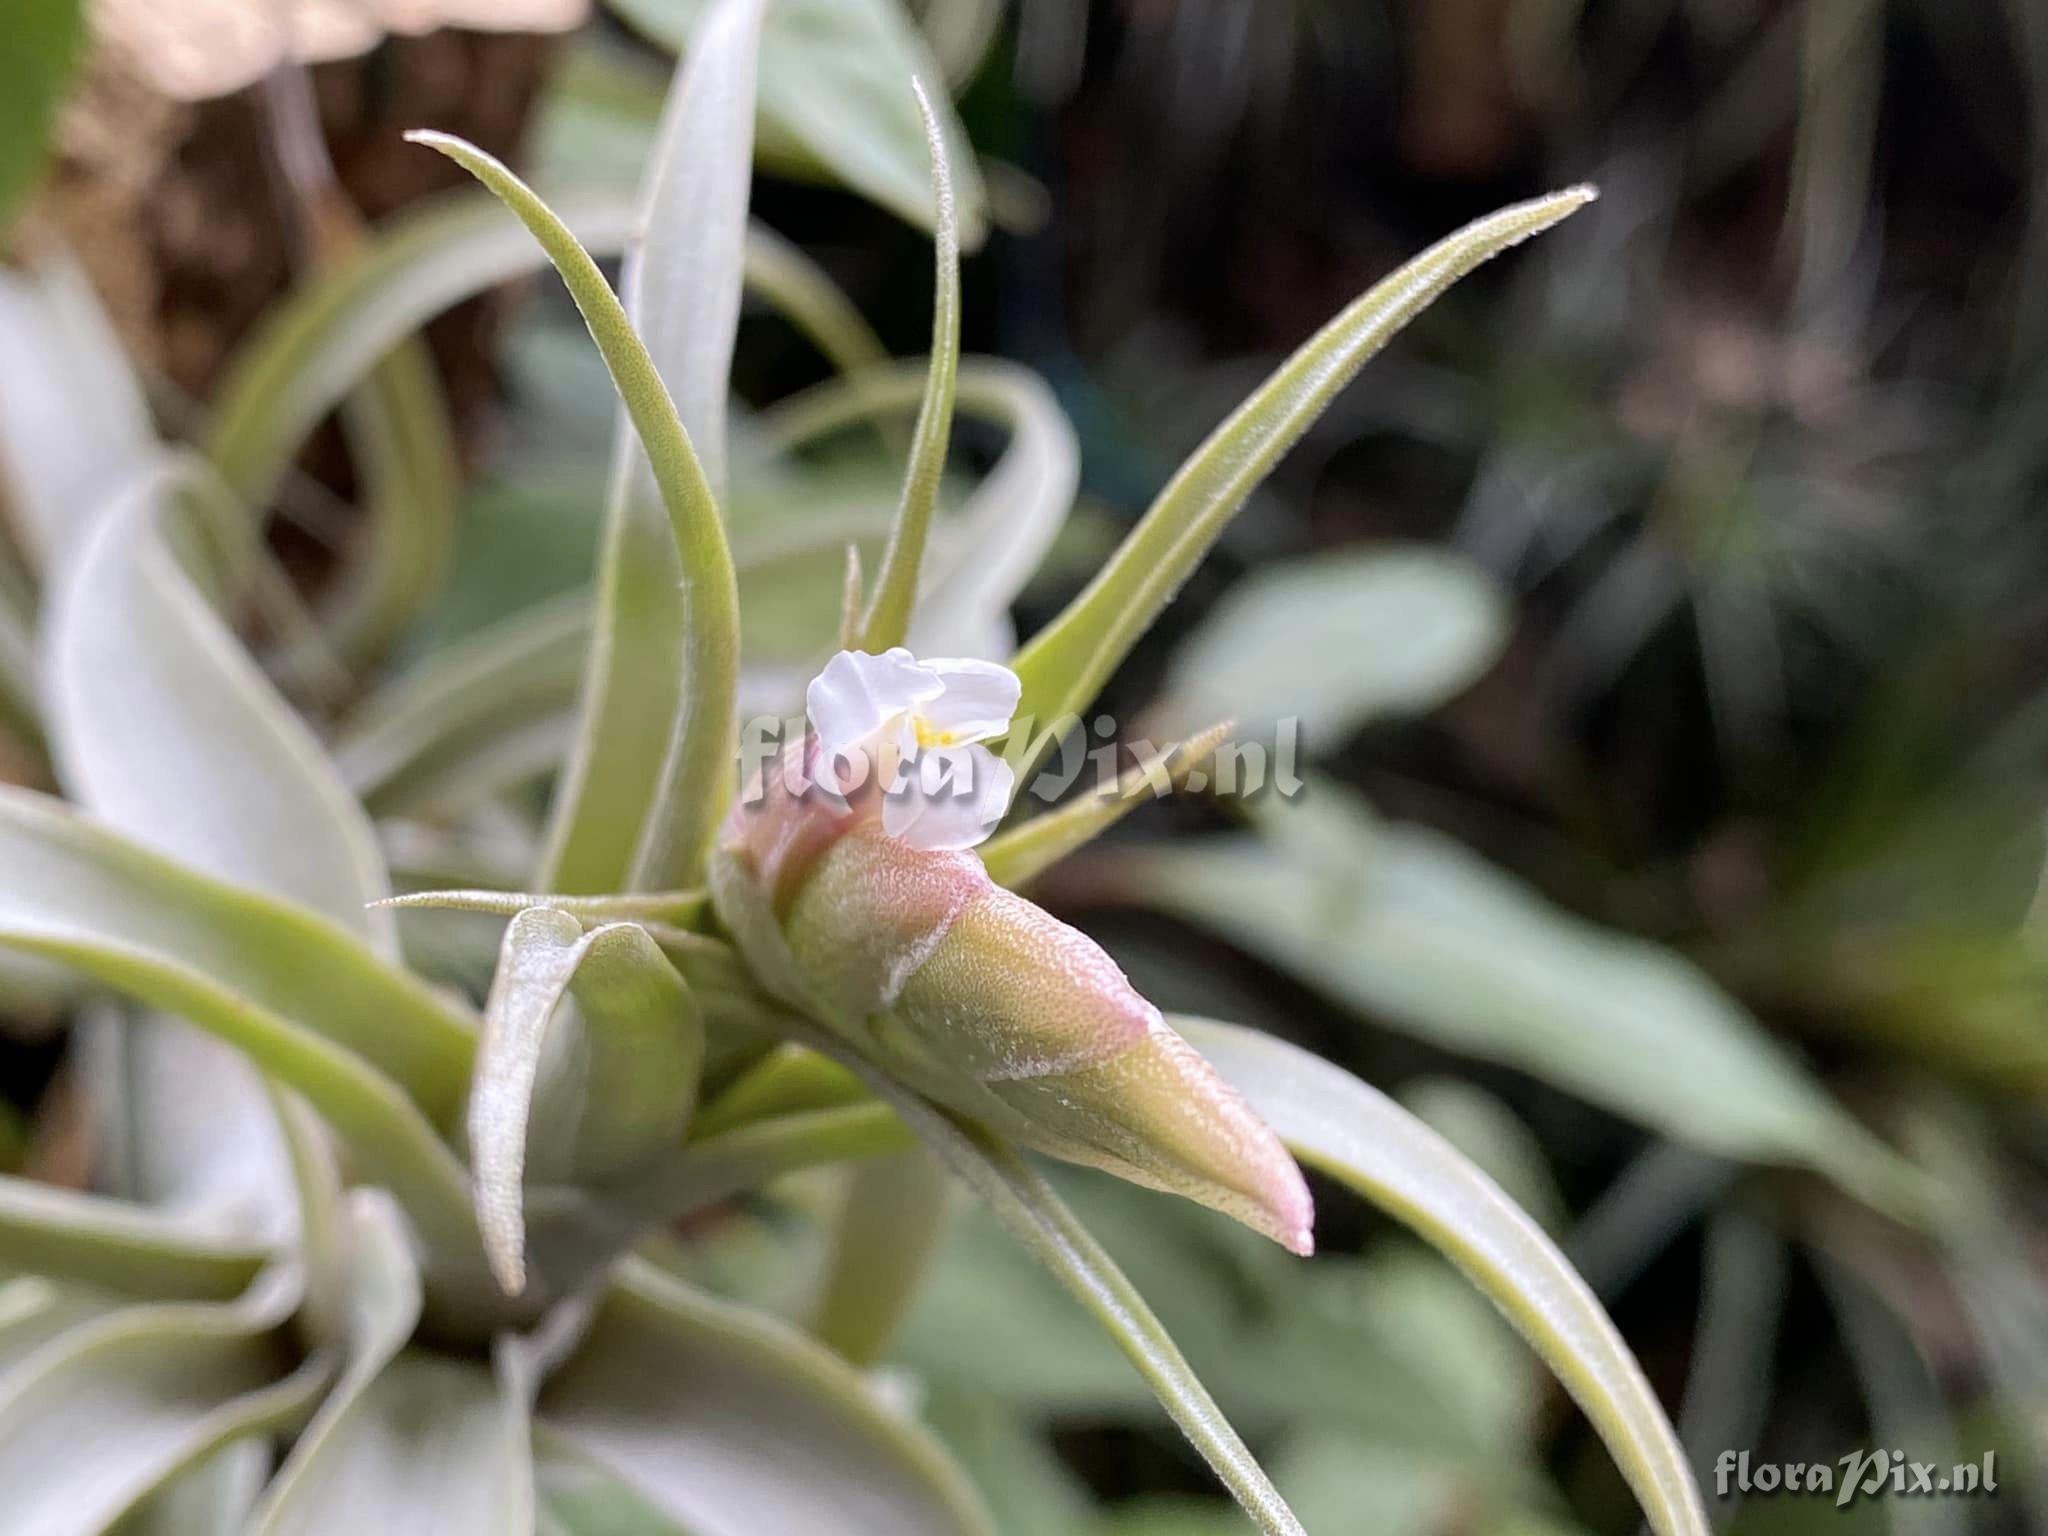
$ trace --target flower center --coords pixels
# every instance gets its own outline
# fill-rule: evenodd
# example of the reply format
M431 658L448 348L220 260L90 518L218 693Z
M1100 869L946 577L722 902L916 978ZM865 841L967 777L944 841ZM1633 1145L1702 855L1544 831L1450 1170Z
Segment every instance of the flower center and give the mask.
M921 748L950 747L958 744L963 733L941 729L932 725L923 716L912 713L911 722L916 743Z

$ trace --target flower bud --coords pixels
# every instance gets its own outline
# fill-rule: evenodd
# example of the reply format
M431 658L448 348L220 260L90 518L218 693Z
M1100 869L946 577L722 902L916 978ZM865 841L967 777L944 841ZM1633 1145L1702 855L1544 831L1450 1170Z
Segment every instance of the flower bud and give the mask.
M787 1001L859 1045L902 1082L1028 1147L1198 1201L1242 1221L1299 1254L1311 1251L1312 1205L1300 1171L1271 1130L1131 985L1110 957L1088 937L992 881L975 853L917 849L890 835L865 807L791 792L772 772L759 794L744 797L728 819L713 860L713 891L719 912L760 979Z

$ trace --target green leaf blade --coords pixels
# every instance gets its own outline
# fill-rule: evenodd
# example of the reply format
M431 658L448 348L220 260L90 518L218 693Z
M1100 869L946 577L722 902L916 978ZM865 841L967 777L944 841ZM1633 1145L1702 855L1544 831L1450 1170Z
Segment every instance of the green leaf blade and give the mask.
M1685 1456L1640 1368L1592 1294L1538 1227L1456 1150L1397 1105L1346 1072L1294 1046L1237 1026L1181 1017L1174 1022L1272 1125L1302 1160L1341 1181L1406 1224L1458 1264L1540 1352L1601 1433L1660 1536L1704 1536L1709 1528Z
M567 912L530 907L508 924L489 1001L468 1117L478 1220L493 1271L506 1293L518 1296L526 1286L525 1186L529 1178L599 1184L634 1173L680 1145L693 1105L704 1053L703 1020L682 978L644 930L630 923L606 923L587 931ZM543 1050L558 1007L573 992L577 1006L570 1064L542 1082ZM545 1166L528 1171L530 1143L543 1150Z
M908 633L929 532L940 489L950 437L959 370L960 326L959 236L954 189L943 132L922 84L912 81L926 133L936 209L936 279L931 357L898 511L862 630L860 649L877 654L902 644Z
M1581 186L1500 210L1437 243L1367 292L1310 339L1229 416L1180 468L1102 571L1075 600L1020 651L1012 664L1025 684L1017 718L1043 730L1084 710L1250 495L1370 357L1457 280L1493 257L1559 222L1595 198L1594 188Z
M686 1530L749 1530L764 1536L809 1536L825 1530L848 1536L988 1536L991 1526L974 1493L929 1433L880 1406L863 1380L840 1360L779 1322L692 1291L636 1260L627 1260L576 1352L546 1382L537 1405L536 1424L622 1479ZM720 1382L716 1394L692 1389L692 1383Z
M633 489L643 460L624 448L615 464L614 497L600 569L598 634L586 675L583 723L560 787L541 886L574 893L692 883L728 797L734 749L740 639L736 577L712 487L658 365L587 252L533 192L490 156L446 135L415 134L471 171L527 224L564 277L601 350L627 409L666 514ZM681 81L672 117L674 131L731 124L739 80L750 80L759 9L754 0L735 0L710 62ZM709 240L729 223L738 240L744 232L744 154L738 176L715 154L705 177L725 170L723 182L699 190L726 198L700 213ZM705 276L718 248L710 245L700 265L694 245L680 244L678 258L643 249L641 256L663 281ZM717 359L717 429L721 431L727 340ZM729 280L731 311L736 318L740 273L736 251ZM637 262L627 277L628 300L641 299ZM698 381L684 395L701 406L709 387ZM715 146L729 157L734 135L728 130ZM674 205L658 196L650 212L658 217ZM695 368L678 377L701 380Z

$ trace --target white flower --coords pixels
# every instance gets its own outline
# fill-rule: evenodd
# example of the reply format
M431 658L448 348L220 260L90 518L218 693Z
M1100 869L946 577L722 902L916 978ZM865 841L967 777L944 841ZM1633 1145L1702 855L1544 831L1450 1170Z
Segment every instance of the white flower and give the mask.
M806 690L807 714L819 742L818 775L825 786L848 794L872 776L883 788L883 830L917 848L936 850L969 849L987 838L1004 815L1015 783L1012 768L981 743L1006 733L1022 693L1019 678L1004 666L972 659L936 658L921 661L899 646L880 655L844 650L832 657Z

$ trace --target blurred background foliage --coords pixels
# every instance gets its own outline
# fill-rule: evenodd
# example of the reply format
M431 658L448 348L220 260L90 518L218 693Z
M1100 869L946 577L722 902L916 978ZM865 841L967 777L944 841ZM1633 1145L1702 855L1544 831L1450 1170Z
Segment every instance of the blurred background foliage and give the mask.
M1541 245L1463 285L1370 367L1280 470L1115 683L1106 711L1157 741L1216 718L1304 720L1302 797L1150 806L1036 894L1101 938L1161 1007L1243 1020L1301 1042L1397 1094L1494 1174L1571 1251L1674 1408L1718 1522L1746 1532L2048 1529L2048 928L2041 889L2047 789L2048 9L2010 0L780 0L763 50L756 215L828 269L899 357L926 347L930 296L923 148L902 75L944 79L975 151L964 345L1041 373L1080 436L1082 498L1020 602L1023 631L1055 613L1186 451L1285 352L1412 249L1505 200L1592 179L1603 199ZM1319 1260L1302 1267L1200 1211L1069 1172L1059 1182L1146 1292L1313 1531L1632 1531L1635 1509L1590 1432L1492 1314L1440 1261L1327 1190ZM0 55L0 212L15 259L92 289L166 437L203 440L232 355L295 275L318 265L267 75L287 49L220 20L202 59L152 45L147 7L60 0L20 0ZM926 1403L1016 1536L1240 1529L1115 1352L984 1219L962 1214L884 1372ZM465 133L560 189L632 185L694 0L522 5L530 24L480 33L460 3L302 49L338 186L372 224L431 196L460 174L397 136L420 123ZM567 303L529 283L459 306L427 331L461 475L444 583L395 644L400 663L441 654L543 604L568 619L592 566L612 399ZM386 834L421 879L519 868L544 791L511 733L497 774L394 789ZM842 1186L820 1176L678 1233L675 1260L705 1282L803 1316ZM330 424L280 482L269 543L285 580L271 651L287 660L291 604L331 596L375 488L361 445ZM1713 1498L1714 1457L1822 1461L1871 1444L1946 1463L1998 1452L1998 1497L1870 1503ZM0 1165L66 1177L65 1038L43 977L7 971ZM886 511L898 444L847 432L761 497L755 528ZM748 600L749 649L801 664L829 632L839 572L832 555L766 560ZM19 655L32 611L19 509L0 567L0 775L48 782ZM343 653L283 673L376 785L377 667ZM749 311L735 361L741 397L766 403L825 374L782 319ZM451 917L422 964L476 988L494 933ZM1939 1184L1931 1221L1894 1221L1903 1177L1888 1144ZM505 707L541 731L567 705L574 670ZM959 452L986 461L997 439L963 421Z

